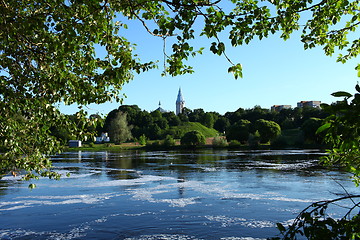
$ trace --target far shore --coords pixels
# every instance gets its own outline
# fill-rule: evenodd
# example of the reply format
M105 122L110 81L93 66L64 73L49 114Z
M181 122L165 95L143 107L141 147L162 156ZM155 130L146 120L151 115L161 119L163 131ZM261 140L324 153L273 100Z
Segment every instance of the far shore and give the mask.
M276 146L276 147L269 144L261 144L253 146L246 144L235 146L227 145L221 146L213 145L213 138L206 138L206 144L202 145L194 146L186 146L180 145L180 140L176 141L176 146L168 146L153 144L160 141L149 141L147 145L141 145L137 142L127 142L119 144L109 143L93 144L85 143L80 147L65 147L65 151L111 151L134 150L182 150L205 149L226 149L249 150L260 150L283 149L324 149L324 147L318 145L310 144L302 146L290 146L282 147Z

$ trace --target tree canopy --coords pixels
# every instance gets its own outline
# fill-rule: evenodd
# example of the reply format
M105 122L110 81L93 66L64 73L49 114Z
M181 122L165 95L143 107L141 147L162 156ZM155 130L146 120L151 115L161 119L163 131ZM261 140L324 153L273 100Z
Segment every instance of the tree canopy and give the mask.
M164 51L165 67L164 72L172 76L193 72L192 67L185 64L187 59L202 52L204 48L194 49L191 41L201 36L214 39L208 48L215 54L224 56L229 60L230 66L228 70L237 78L242 76L242 68L240 63L233 63L227 57L225 48L228 44L220 38L226 32L231 46L236 46L248 43L256 37L260 39L279 32L281 38L288 39L293 32L298 30L302 31L301 40L306 48L312 48L318 45L323 47L326 55L340 52L338 60L343 62L358 55L360 51L360 41L355 32L360 24L359 0L295 1L291 0L250 1L234 0L230 1L220 0L179 0L169 1L127 0L123 1L113 0L101 1L63 0L46 1L5 0L0 2L0 145L3 153L0 157L1 165L1 175L11 172L15 175L21 170L29 171L27 177L36 177L35 173L45 175L56 176L56 174L44 170L51 166L46 156L60 150L60 145L49 129L53 126L67 128L70 134L80 139L91 136L84 134L90 125L96 124L96 118L88 119L85 112L80 109L76 116L78 125L71 122L61 114L56 106L60 102L67 104L78 103L80 107L92 103L101 103L114 100L120 102L122 98L121 90L123 85L132 79L134 74L154 68L155 62L143 62L134 53L134 43L128 41L122 30L128 27L123 21L140 21L144 27L144 31L171 43L172 49L170 53ZM102 49L106 54L99 55L96 48Z

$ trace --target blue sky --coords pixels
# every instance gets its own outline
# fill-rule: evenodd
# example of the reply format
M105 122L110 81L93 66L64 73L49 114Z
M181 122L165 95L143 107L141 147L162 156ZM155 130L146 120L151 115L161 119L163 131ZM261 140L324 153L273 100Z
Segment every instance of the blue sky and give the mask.
M194 45L205 47L204 53L187 62L194 67L195 73L176 77L160 77L163 70L163 44L162 40L148 34L139 23L134 23L124 33L129 40L137 44L136 52L143 61L160 60L159 68L139 75L135 75L134 80L124 86L123 92L128 97L124 99L123 104L137 104L142 110L152 111L156 109L160 100L162 108L171 111L175 111L175 103L179 87L181 87L186 106L191 109L201 108L207 111L214 111L223 114L229 111L234 111L241 107L246 109L259 105L264 108L269 108L273 105L291 105L295 108L297 102L307 100L316 100L328 103L336 101L330 94L340 90L353 93L355 85L359 79L355 68L358 62L356 58L344 64L336 62L336 54L332 57L326 56L320 47L308 50L304 50L297 34L285 41L274 35L262 40L254 40L250 44L233 48L227 45L227 53L234 63L240 62L243 67L243 78L235 80L232 75L227 73L229 63L224 57L212 54L209 50L212 41L202 37L193 41ZM118 107L118 102L88 106L87 112L105 114ZM76 106L60 106L61 111L67 114L74 114L77 110ZM171 43L167 43L167 48L171 47ZM226 42L227 37L222 40Z

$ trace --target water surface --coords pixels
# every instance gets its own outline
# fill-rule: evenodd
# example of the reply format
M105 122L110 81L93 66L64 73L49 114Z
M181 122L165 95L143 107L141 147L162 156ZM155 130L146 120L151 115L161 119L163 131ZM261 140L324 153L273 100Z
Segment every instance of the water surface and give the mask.
M6 177L0 180L0 239L214 239L235 240L262 239L279 234L275 226L277 222L286 223L291 222L302 209L315 201L334 198L339 194L345 194L341 184L351 193L358 191L345 173L320 167L318 162L323 153L311 150L255 151L204 150L184 152L169 151L79 152L69 152L53 157L55 169L65 175L58 181L44 178L34 182L38 187L32 191L27 188L29 182L23 182L13 177ZM66 177L66 172L72 175Z

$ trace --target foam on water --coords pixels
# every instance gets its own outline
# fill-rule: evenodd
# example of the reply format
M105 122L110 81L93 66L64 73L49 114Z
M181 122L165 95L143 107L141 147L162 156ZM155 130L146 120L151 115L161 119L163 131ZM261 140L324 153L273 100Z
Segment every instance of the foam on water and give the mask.
M266 240L265 238L261 238L245 237L222 237L224 238L220 238L220 240Z
M103 194L90 194L78 195L56 196L37 196L33 197L29 196L17 197L12 201L0 202L0 211L6 211L15 210L23 208L34 207L48 205L58 205L81 204L94 204L102 202L111 198L117 197L123 195L118 193L107 193Z
M288 164L280 163L272 163L261 161L255 161L254 163L254 167L260 169L266 169L285 170L293 170L304 169L315 166L318 164L318 160L312 160L310 161L306 160L306 161L295 163ZM250 168L252 167L247 167Z
M32 239L42 238L40 239L62 240L81 239L85 239L89 232L94 229L94 227L100 224L107 222L109 218L118 216L121 214L113 214L101 217L92 221L85 222L78 225L70 226L70 231L62 233L54 231L40 231L38 232L30 230L22 229L0 229L0 239L15 239L19 238Z
M265 193L261 194L249 193L244 192L244 193L235 192L233 188L222 185L221 182L217 182L205 183L198 181L187 181L183 182L177 182L163 183L154 187L141 188L129 190L133 200L146 201L154 203L169 203L169 206L174 207L184 207L188 205L201 203L202 194L211 195L218 199L225 200L243 199L258 200L267 200L287 202L294 202L309 203L314 202L315 199L302 199L285 197L272 192ZM170 193L174 191L174 189L188 189L193 191L199 193L199 196L190 198L181 198L171 199L160 197L155 196L159 194ZM174 178L165 178L168 180L174 180ZM137 180L141 182L141 178Z
M137 237L126 238L123 240L201 240L201 239L191 236L186 235L182 235L174 234L176 235L168 234L157 234L155 235L144 235Z
M149 182L154 182L170 180L175 180L175 178L171 177L162 176L146 175L142 175L135 179L123 179L119 180L105 181L94 183L91 184L86 187L96 187L123 186L142 185Z
M72 230L67 233L47 232L45 231L41 232L37 232L29 230L19 229L10 229L0 230L0 238L3 239L15 239L19 238L26 239L35 239L41 237L46 237L46 239L57 240L63 240L80 239L86 236L85 232L90 229L87 227L83 227L81 228L76 228L70 229Z
M235 225L240 225L249 228L271 228L275 227L275 223L271 222L272 221L260 220L256 220L234 217L223 216L223 215L216 216L206 215L208 216L203 216L207 219L212 222L217 222L221 224L221 227L227 227ZM206 225L210 223L205 223L205 225Z

